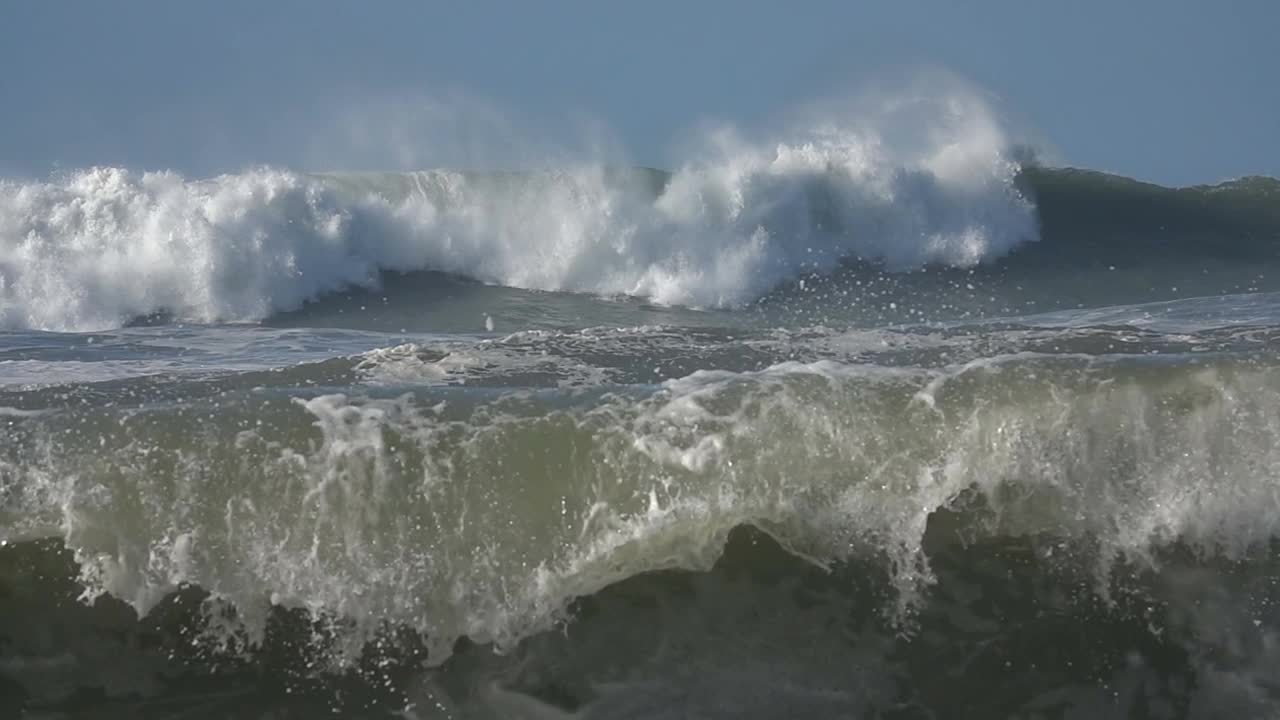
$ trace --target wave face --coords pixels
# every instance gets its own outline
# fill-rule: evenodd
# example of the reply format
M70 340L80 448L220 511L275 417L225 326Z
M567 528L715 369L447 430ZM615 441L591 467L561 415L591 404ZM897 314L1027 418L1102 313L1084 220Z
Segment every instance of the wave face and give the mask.
M1230 363L1167 371L1028 353L927 371L826 362L776 364L755 372L703 371L663 383L652 393L450 400L451 394L266 396L256 391L224 393L214 400L134 410L28 417L6 423L4 537L11 541L62 534L76 548L88 586L127 601L142 615L182 584L196 584L235 604L259 636L266 603L298 605L352 619L358 634L389 620L413 626L434 640L440 661L460 636L505 646L550 625L571 599L652 569L708 569L735 526L754 524L800 555L828 565L862 549L887 555L903 609L934 579L922 545L930 517L972 492L988 507L965 530L975 536L1051 533L1063 541L1093 540L1102 577L1120 557L1143 562L1162 544L1178 540L1207 552L1242 558L1280 532L1280 512L1267 469L1280 461L1280 377L1275 368Z
M43 183L0 182L0 325L12 329L89 330L116 327L132 318L161 312L198 322L259 320L349 285L374 285L381 271L436 270L510 287L644 297L660 303L722 308L744 304L802 272L826 272L853 257L905 270L930 262L967 268L1038 237L1033 207L1013 183L1019 166L1007 156L1004 134L985 108L972 102L955 106L915 145L892 144L875 124L823 124L755 143L720 134L701 157L671 174L614 171L594 164L523 174L451 172L309 175L266 168L194 182L173 173L135 173L113 167L80 171Z

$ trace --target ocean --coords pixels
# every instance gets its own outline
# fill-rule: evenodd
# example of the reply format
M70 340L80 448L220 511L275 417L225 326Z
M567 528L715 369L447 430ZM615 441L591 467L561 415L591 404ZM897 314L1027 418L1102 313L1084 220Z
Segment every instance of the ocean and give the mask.
M262 166L206 179L104 166L0 181L0 716L19 718L1229 718L1280 717L1280 180L1258 177L1177 189L1030 161L981 118L907 149L856 129L823 126L759 144L725 140L670 171L585 162L519 169L312 173Z

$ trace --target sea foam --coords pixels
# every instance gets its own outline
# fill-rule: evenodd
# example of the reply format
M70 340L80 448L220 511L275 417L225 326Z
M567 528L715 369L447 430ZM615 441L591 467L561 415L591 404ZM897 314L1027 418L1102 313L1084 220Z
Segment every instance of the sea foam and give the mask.
M72 171L43 182L0 181L0 327L68 331L105 329L157 312L194 322L257 321L349 285L375 286L382 271L437 270L512 287L644 297L659 303L709 307L738 307L799 274L829 271L846 259L862 259L902 271L930 263L966 267L994 258L1039 234L1033 205L1014 186L1018 168L997 117L976 97L944 96L868 116L828 113L769 136L749 138L728 129L710 135L700 152L670 175L653 173L658 187L594 161L523 173L480 173L440 170L409 173L315 175L267 167L195 181L173 172L142 172L106 167ZM922 129L904 142L894 130L909 115Z

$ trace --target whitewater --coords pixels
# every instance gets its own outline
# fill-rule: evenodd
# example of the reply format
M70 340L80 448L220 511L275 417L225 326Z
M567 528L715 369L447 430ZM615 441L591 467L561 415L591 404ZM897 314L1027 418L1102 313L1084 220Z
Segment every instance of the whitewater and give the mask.
M0 708L21 717L659 718L664 717L1273 717L1280 709L1280 181L1260 176L1180 189L1037 162L979 96L946 94L881 103L868 112L814 113L777 132L714 131L670 171L588 159L509 169L305 170L262 166L204 179L167 171L100 166L0 181Z
M382 271L436 270L506 287L644 297L663 304L702 307L738 307L802 272L826 272L848 258L882 261L894 270L934 263L966 267L1001 255L1017 244L1037 238L1033 208L1012 184L1018 165L1000 154L1002 138L994 119L975 107L931 148L894 149L872 129L819 127L770 143L749 144L722 133L703 158L667 176L651 170L621 171L597 164L517 173L471 173L441 170L396 174L362 173L303 174L267 167L205 180L189 180L171 172L136 173L115 167L73 171L49 182L0 184L0 267L4 267L0 324L7 328L79 331L116 327L135 317L161 312L194 322L257 321L350 285L373 285Z

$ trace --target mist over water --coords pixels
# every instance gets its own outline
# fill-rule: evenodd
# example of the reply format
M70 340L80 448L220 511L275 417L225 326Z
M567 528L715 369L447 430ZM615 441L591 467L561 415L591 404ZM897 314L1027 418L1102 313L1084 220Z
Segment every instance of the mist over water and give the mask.
M265 166L203 180L168 171L99 167L0 183L0 704L34 717L527 717L1175 717L1268 716L1280 709L1276 470L1280 445L1280 181L1261 177L1175 190L1091 171L1041 167L978 92L937 83L805 109L775 131L715 130L669 170L629 167L609 151L520 167L297 170ZM386 133L401 162L417 158L407 134Z

